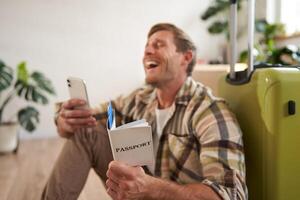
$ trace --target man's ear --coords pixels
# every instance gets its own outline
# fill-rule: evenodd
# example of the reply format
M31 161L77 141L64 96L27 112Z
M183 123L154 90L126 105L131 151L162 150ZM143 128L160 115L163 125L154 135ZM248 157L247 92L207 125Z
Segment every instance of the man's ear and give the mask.
M182 62L183 66L187 66L185 67L187 68L189 64L192 60L194 55L193 54L192 50L190 50L186 51L184 54L183 52L183 56L184 60L183 58L183 64Z

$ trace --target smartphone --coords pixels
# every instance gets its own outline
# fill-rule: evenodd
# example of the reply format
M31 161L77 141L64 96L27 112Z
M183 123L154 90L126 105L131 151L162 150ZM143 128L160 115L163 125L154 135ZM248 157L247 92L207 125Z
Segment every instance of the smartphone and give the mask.
M68 87L69 91L70 97L71 98L81 99L86 101L86 105L78 107L79 108L89 108L89 103L86 86L85 81L81 79L76 77L68 77L67 80Z

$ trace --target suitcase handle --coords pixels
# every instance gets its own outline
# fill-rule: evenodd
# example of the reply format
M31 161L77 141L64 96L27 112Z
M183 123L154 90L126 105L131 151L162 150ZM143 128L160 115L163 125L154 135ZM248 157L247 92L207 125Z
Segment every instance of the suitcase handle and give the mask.
M241 75L237 75L235 71L235 67L237 54L236 43L237 45L237 0L230 0L230 18L229 22L230 32L230 68L229 81L234 82L243 82L248 81L254 68L253 45L254 32L255 4L255 0L248 0L248 62L247 73L242 73ZM243 80L240 79L245 79Z

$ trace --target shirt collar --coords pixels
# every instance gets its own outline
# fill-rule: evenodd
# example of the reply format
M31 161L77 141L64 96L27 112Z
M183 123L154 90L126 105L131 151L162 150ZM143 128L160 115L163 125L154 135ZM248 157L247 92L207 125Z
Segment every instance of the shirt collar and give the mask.
M196 91L196 88L199 86L196 81L192 79L193 78L189 76L181 87L177 94L175 98L175 103L178 104L182 104L187 105L190 100L193 96Z

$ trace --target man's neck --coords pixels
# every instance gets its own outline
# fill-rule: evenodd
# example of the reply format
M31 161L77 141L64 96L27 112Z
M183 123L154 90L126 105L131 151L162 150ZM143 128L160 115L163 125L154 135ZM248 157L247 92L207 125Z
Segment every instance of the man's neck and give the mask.
M161 86L157 87L157 97L159 105L159 109L164 109L169 107L174 103L175 99L176 96L181 87L184 83L187 77L178 80L166 83Z

